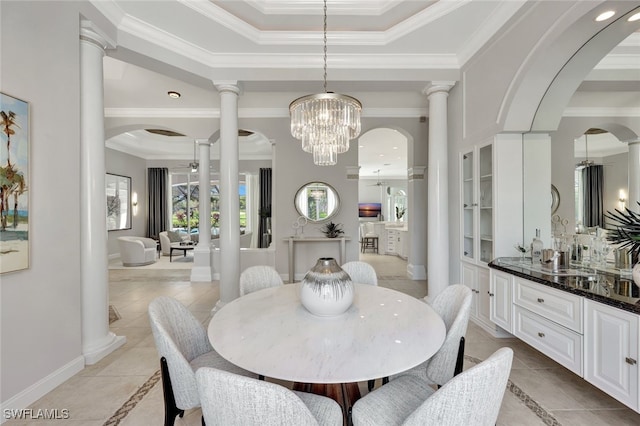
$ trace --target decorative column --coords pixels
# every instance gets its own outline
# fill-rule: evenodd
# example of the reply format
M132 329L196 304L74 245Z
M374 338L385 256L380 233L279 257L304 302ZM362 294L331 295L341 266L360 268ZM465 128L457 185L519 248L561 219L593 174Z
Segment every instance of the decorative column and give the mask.
M640 199L640 139L636 139L631 141L627 141L629 150L628 151L628 193L626 206L631 210L637 213L640 213L640 206L637 204Z
M191 278L191 282L211 282L213 279L213 268L211 242L211 197L207 196L211 190L210 165L210 151L211 141L196 141L199 148L199 228L198 244L194 249L194 266L192 267Z
M214 308L214 312L229 302L239 297L240 253L239 192L238 164L239 158L238 135L238 97L240 92L237 82L213 82L221 96L220 119L220 185L221 189L220 198L220 299Z
M431 300L450 284L449 279L449 242L448 201L448 160L447 151L448 147L447 132L447 104L448 92L456 82L433 82L424 91L429 101L429 127L428 174L427 247L428 298Z
M103 63L104 50L107 46L107 42L94 28L90 22L82 21L80 31L80 134L81 138L80 155L80 191L81 219L80 228L82 328L82 351L87 365L94 364L126 342L125 336L117 336L109 330L108 311L108 253L107 244L108 238L105 219L106 209L105 177L106 167L104 122Z
M426 221L417 219L427 210L427 181L425 177L426 166L413 166L408 169L408 209L409 213L408 232L410 245L409 256L407 266L407 274L413 280L423 280L427 279L427 271L425 264L427 260L427 246L426 242L427 228Z

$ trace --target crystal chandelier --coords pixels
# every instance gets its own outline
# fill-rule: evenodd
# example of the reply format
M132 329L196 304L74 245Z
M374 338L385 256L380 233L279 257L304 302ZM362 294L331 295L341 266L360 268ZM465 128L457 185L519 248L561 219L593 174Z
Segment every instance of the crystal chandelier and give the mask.
M324 0L324 89L325 93L308 95L296 99L289 106L291 118L291 132L294 137L301 140L303 151L312 153L314 164L324 166L337 164L337 154L346 152L349 148L349 141L359 135L361 127L360 120L362 105L358 100L352 97L327 91L327 2Z

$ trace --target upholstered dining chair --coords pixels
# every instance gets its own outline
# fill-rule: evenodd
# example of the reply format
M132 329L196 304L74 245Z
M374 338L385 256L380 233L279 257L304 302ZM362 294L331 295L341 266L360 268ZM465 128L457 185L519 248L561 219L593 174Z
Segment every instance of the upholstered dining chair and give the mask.
M513 350L505 347L498 350L486 360L456 376L436 391L423 380L413 375L401 376L359 399L353 406L352 416L353 426L396 425L416 425L459 426L464 425L485 426L494 425L497 419L508 380L513 357Z
M348 273L351 278L353 282L366 284L378 286L378 282L376 272L374 268L369 264L365 262L359 261L351 261L342 265L341 267L344 271Z
M293 391L277 384L253 379L212 368L200 368L196 373L197 384L202 406L204 421L209 425L241 426L248 425L295 425L299 426L312 425L343 425L342 409L333 399L309 393Z
M435 355L420 365L398 375L412 374L421 378L430 384L443 385L462 370L462 362L464 355L464 338L467 328L471 309L472 293L467 286L460 284L455 284L449 286L433 299L431 306L442 318L447 331L444 343Z
M277 271L273 267L265 265L257 265L246 268L241 274L239 281L240 296L242 296L261 289L283 285L283 282Z
M170 426L174 424L176 416L183 416L184 410L199 407L200 403L196 382L195 373L198 368L206 366L228 371L238 374L256 377L256 375L240 368L223 359L210 345L206 332L203 326L184 305L172 298L162 296L153 300L149 305L148 310L152 331L157 349L161 360L161 371L163 386L163 394L165 409L165 426Z

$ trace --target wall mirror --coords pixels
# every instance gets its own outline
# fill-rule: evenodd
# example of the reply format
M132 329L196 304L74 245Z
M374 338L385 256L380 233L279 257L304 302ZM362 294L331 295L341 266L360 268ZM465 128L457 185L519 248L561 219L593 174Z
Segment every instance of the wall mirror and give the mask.
M321 222L329 219L335 215L339 210L340 202L337 191L331 186L322 182L309 182L301 187L295 195L294 204L297 211L300 215L305 217L308 221L315 222Z
M131 177L123 176L112 174L106 174L106 190L107 212L107 230L120 230L131 229Z

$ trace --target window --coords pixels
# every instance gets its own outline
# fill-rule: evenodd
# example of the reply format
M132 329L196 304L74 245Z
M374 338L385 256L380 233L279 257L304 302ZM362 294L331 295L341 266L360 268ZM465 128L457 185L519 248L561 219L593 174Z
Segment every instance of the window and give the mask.
M198 173L183 173L171 173L172 230L192 234L197 234L199 230L200 215L199 206L200 195L199 190ZM210 195L211 203L211 214L210 223L212 236L219 235L220 207L220 192L219 181L212 179ZM239 198L240 232L244 233L248 223L247 214L246 185L244 181L239 182Z

